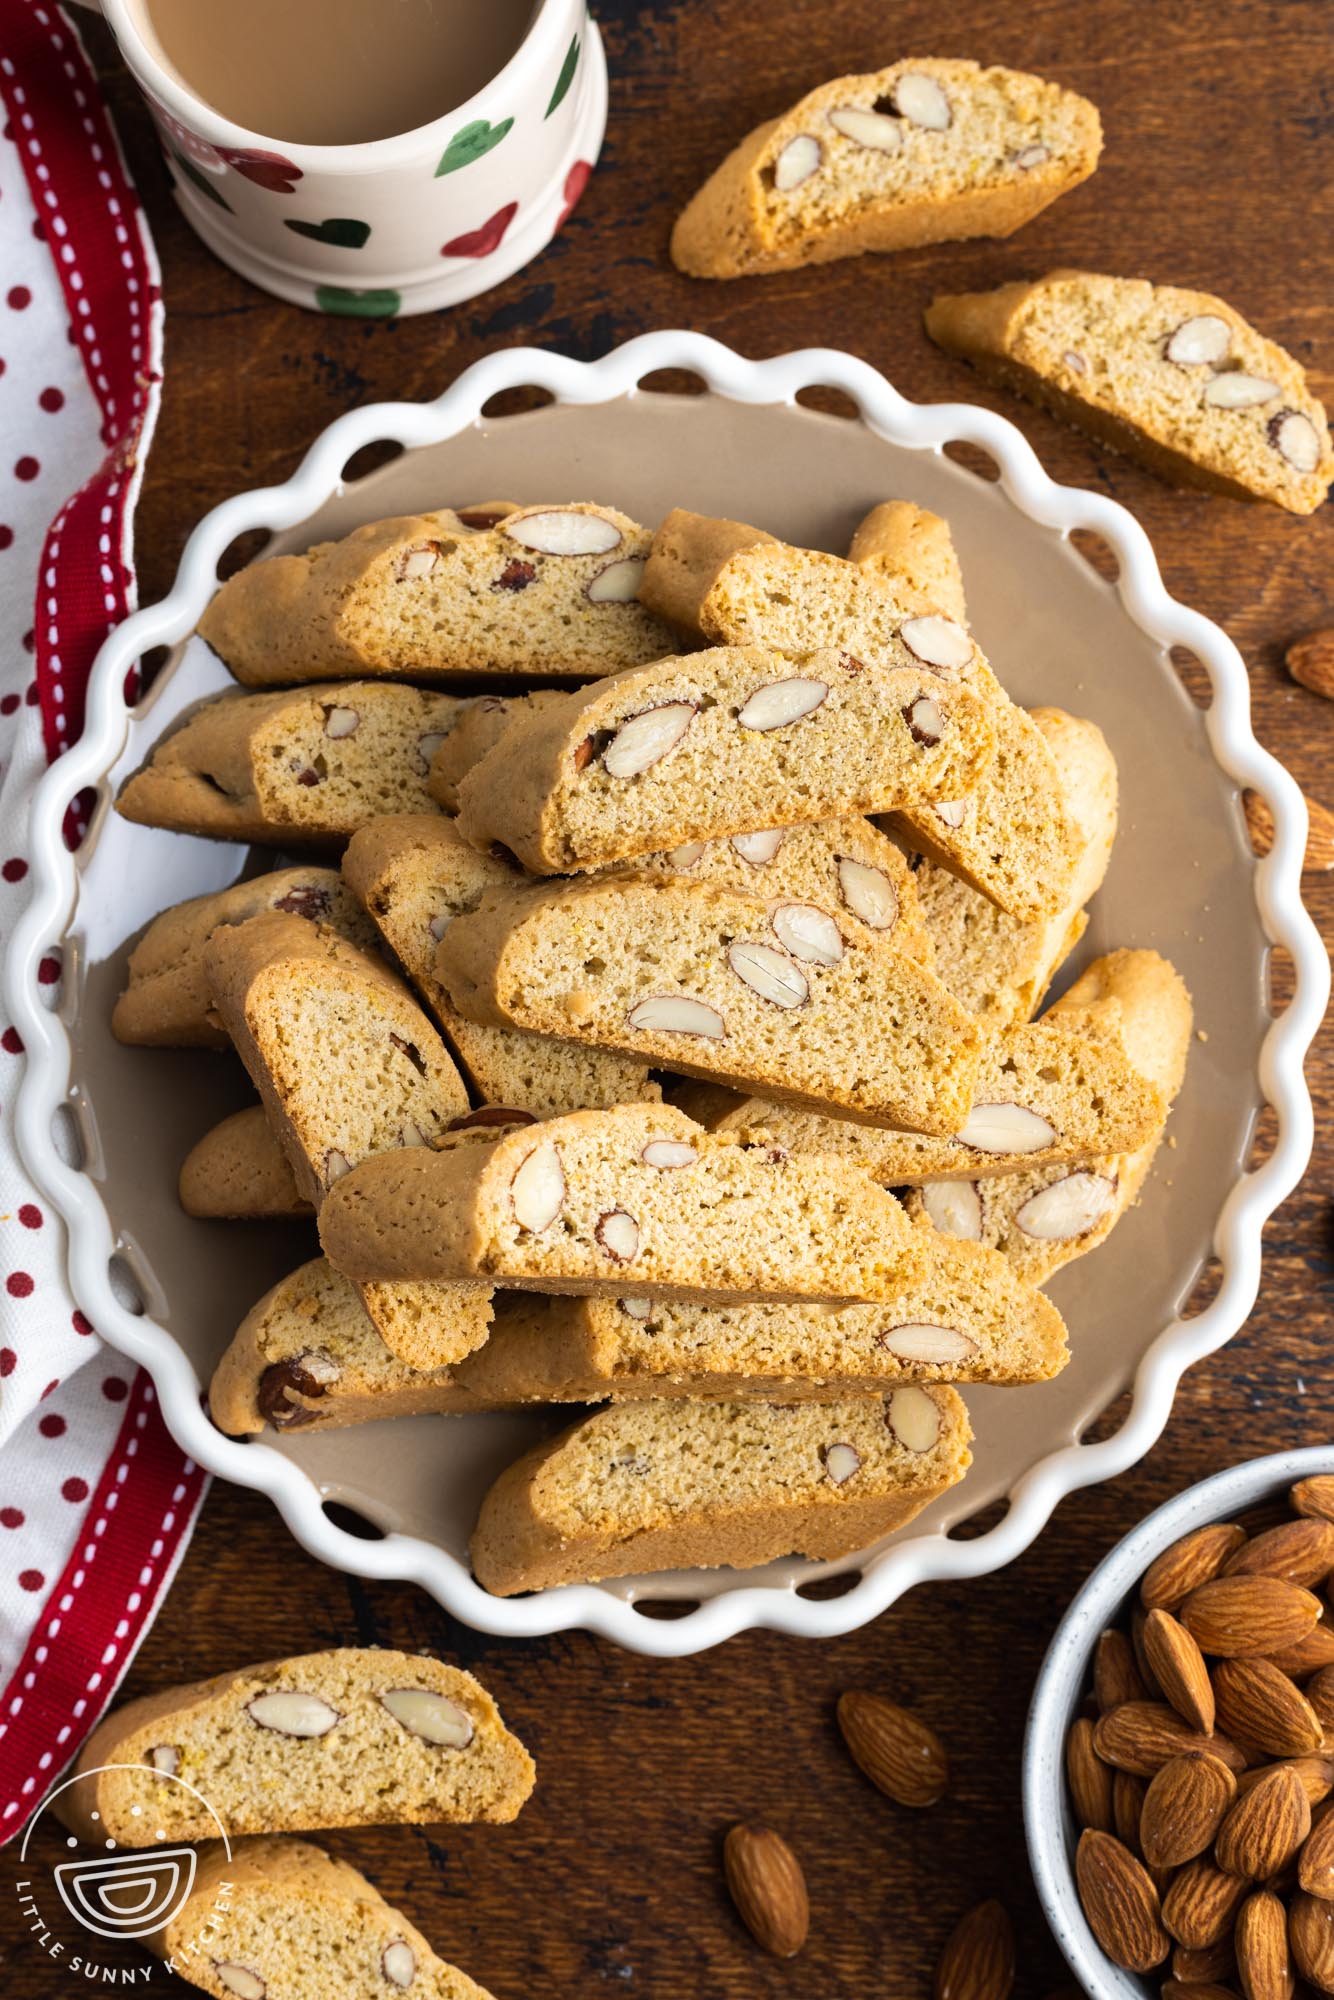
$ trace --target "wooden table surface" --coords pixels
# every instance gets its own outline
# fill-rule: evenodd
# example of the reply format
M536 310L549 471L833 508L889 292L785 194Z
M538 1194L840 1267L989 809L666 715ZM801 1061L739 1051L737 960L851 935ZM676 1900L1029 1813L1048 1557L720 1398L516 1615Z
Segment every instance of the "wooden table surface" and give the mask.
M90 35L161 253L167 309L166 388L137 527L143 598L165 590L186 533L203 511L236 490L285 478L313 436L345 408L383 398L429 398L495 346L528 342L585 359L654 326L705 329L753 358L822 342L865 356L914 399L973 397L1016 418L1056 477L1113 494L1147 526L1171 590L1227 627L1250 664L1257 731L1313 795L1334 806L1334 710L1285 676L1284 643L1333 616L1331 510L1312 521L1173 491L1027 407L1008 403L926 342L919 315L935 290L980 287L1066 262L1216 289L1302 360L1328 401L1334 384L1328 8L1318 0L1101 0L1097 6L999 0L829 0L595 0L611 66L612 110L601 166L563 237L497 291L443 314L383 324L316 317L269 299L212 261L174 210L144 112L100 27ZM1334 1426L1329 1188L1334 1062L1326 1033L1309 1064L1320 1132L1307 1181L1268 1226L1261 1304L1233 1344L1186 1377L1167 1433L1135 1472L1066 1501L1030 1553L1003 1572L966 1585L922 1587L861 1633L822 1646L759 1632L682 1663L653 1663L579 1633L522 1644L484 1638L457 1625L415 1588L363 1584L306 1558L262 1498L215 1483L174 1587L125 1684L130 1696L247 1660L352 1642L434 1648L481 1674L537 1757L540 1786L514 1828L348 1832L330 1841L496 1996L637 1992L658 1999L806 1993L905 2000L927 1993L941 1941L964 1908L995 1893L1011 1908L1019 1938L1019 1993L1041 1995L1066 1978L1027 1877L1018 1791L1022 1728L1034 1674L1057 1618L1091 1565L1145 1513L1195 1479L1238 1459L1327 1440ZM687 282L666 260L675 211L737 135L831 74L873 68L907 51L968 55L1036 70L1085 92L1102 108L1108 146L1098 175L1011 241L934 248L723 286ZM859 1684L917 1706L946 1739L955 1772L948 1798L926 1815L898 1810L864 1784L844 1754L832 1720L837 1694ZM810 1943L794 1966L764 1958L734 1918L721 1885L720 1838L742 1816L783 1830L804 1861L813 1909ZM40 1952L20 1946L8 1989L15 2000L73 1990ZM1309 905L1330 935L1334 877L1308 877Z

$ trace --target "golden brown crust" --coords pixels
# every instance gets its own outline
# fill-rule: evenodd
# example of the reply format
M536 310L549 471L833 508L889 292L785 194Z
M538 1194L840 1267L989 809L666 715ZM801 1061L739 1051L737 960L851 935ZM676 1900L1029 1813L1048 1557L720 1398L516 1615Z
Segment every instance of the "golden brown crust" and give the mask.
M674 227L670 252L679 269L695 277L729 278L817 263L871 251L884 252L977 236L1007 237L1094 171L1101 148L1101 125L1093 104L1034 76L952 59L910 58L868 75L845 76L818 87L779 117L760 125L738 144L693 197ZM953 94L964 109L971 89L995 89L1012 108L1015 154L1038 133L1028 119L1055 116L1068 127L1065 146L1024 168L997 163L990 184L950 186L928 172L913 184L821 209L819 171L838 171L838 148L849 145L830 125L829 111L848 105L879 108L891 101L899 78L908 70L932 79ZM807 195L785 215L773 188L773 163L793 139L818 135L818 178L806 183ZM968 175L968 160L952 159L943 152L939 171ZM854 147L842 155L844 170L866 166ZM930 148L937 135L913 133L909 143Z
M287 1219L313 1216L313 1205L299 1193L294 1174L262 1103L233 1114L205 1133L188 1154L179 1174L178 1194L185 1213L197 1219Z

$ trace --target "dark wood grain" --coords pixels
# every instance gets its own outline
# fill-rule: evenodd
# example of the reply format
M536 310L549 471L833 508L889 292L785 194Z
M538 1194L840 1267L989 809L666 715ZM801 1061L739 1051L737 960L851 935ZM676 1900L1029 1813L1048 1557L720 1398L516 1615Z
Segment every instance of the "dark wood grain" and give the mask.
M494 345L526 342L587 358L655 325L700 327L754 357L821 342L862 354L916 399L971 397L1015 415L1055 476L1117 496L1148 528L1171 589L1227 627L1249 660L1258 733L1313 793L1334 807L1334 708L1285 677L1284 643L1334 614L1330 510L1310 523L1217 499L1175 494L1042 415L1007 403L925 342L919 314L935 289L975 287L1066 262L1216 288L1297 354L1327 399L1334 383L1329 12L1321 0L1253 4L964 0L764 0L598 3L612 69L612 113L604 159L572 224L542 258L490 295L442 315L388 324L321 319L268 299L211 261L173 210L144 115L100 30L92 38L161 251L168 314L165 400L138 521L143 595L165 590L184 537L201 512L237 489L286 477L315 433L349 405L432 395ZM1311 1065L1320 1129L1310 1175L1268 1227L1262 1299L1247 1329L1186 1379L1167 1433L1142 1465L1110 1487L1072 1497L1029 1553L1004 1573L956 1587L923 1587L859 1635L819 1646L758 1632L685 1663L650 1663L580 1634L521 1644L486 1639L457 1626L419 1592L336 1575L303 1556L259 1497L215 1484L177 1582L126 1683L130 1695L250 1659L348 1641L434 1647L481 1673L538 1757L539 1790L513 1829L359 1832L335 1840L442 1948L500 1996L634 1992L668 2000L741 1994L926 1995L938 1949L964 1907L995 1893L1015 1915L1022 1994L1040 1995L1064 1980L1024 1867L1018 1791L1021 1733L1032 1680L1057 1617L1090 1567L1144 1512L1229 1461L1328 1439L1334 1426L1330 1212L1332 1048L1326 1035ZM1097 177L1010 242L945 247L723 286L685 281L664 254L674 212L737 134L825 77L915 52L968 54L1036 69L1085 91L1102 107L1109 145ZM832 1718L836 1695L858 1684L920 1707L950 1748L955 1781L940 1807L913 1815L874 1794L844 1755ZM811 1941L795 1968L764 1959L733 1917L720 1884L721 1834L739 1816L768 1820L789 1838L808 1871ZM17 2000L72 1990L38 1951L20 1944L5 1990ZM1309 881L1310 904L1329 936L1334 880Z

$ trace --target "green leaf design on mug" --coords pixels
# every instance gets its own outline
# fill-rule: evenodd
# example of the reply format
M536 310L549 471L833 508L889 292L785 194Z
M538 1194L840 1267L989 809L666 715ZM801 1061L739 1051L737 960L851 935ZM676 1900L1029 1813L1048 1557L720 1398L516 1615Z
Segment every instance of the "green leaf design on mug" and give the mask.
M549 118L559 106L567 94L575 76L580 50L580 37L576 34L567 53L545 114L543 118Z
M234 212L228 203L209 177L178 151L168 148L168 154L171 161L190 184L211 201L230 214Z
M475 121L462 128L453 135L436 169L435 177L446 175L470 164L483 156L501 142L514 125L514 118L510 117L493 126L485 119Z
M320 286L315 289L315 302L318 308L328 313L360 318L383 318L398 314L401 310L401 295L397 290L387 289L356 290L337 286Z
M319 222L284 217L284 226L294 233L311 240L335 247L358 249L364 246L371 233L371 225L354 218L329 218Z

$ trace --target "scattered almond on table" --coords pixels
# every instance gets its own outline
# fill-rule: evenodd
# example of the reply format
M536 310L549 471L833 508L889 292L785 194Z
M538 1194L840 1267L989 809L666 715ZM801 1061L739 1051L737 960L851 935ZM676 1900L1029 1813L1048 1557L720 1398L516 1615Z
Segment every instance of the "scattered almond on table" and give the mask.
M1011 1921L1002 1903L992 1899L975 1906L960 1919L947 1941L937 1967L934 1984L934 2000L1007 2000L1015 1977L1015 1947Z
M724 1841L724 1868L727 1884L739 1915L761 1947L776 1957L795 1957L806 1941L809 1925L809 1903L803 1871L791 1847L773 1830L756 1823L744 1822L732 1826Z
M838 1724L849 1752L864 1774L885 1794L903 1806L922 1808L935 1804L945 1793L949 1780L949 1761L936 1733L911 1712L874 1693L851 1689L840 1698L837 1709Z
M1285 663L1293 679L1317 694L1329 698L1334 698L1334 626L1312 632L1293 642L1286 650Z
M1334 867L1334 813L1314 799L1306 797L1309 824L1307 842L1303 862L1303 873L1325 872ZM1254 790L1243 792L1243 804L1251 843L1256 855L1263 856L1272 848L1275 830L1271 811L1264 799Z
M1124 1629L1104 1632L1094 1652L1091 1694L1066 1737L1066 1784L1080 1835L1074 1868L1081 1904L1099 1945L1117 1966L1141 1974L1160 1972L1164 2000L1292 2000L1298 1978L1321 1993L1334 1993L1334 1646L1324 1593L1334 1576L1334 1478L1321 1476L1291 1488L1286 1519L1267 1515L1255 1533L1236 1523L1213 1523L1182 1538L1148 1567Z

